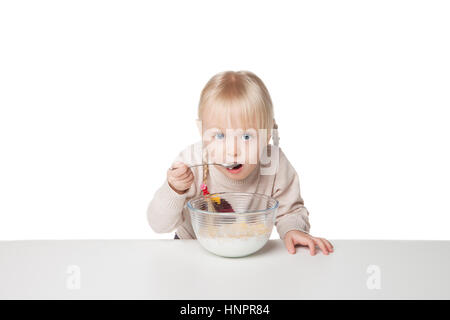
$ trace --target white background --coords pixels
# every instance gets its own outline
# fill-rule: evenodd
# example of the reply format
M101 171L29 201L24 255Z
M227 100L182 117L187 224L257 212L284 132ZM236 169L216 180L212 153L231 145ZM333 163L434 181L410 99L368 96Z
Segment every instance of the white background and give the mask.
M283 150L299 174L303 198L310 213L311 234L332 239L449 239L450 211L449 195L450 187L449 115L450 101L450 4L444 1L204 1L4 1L0 6L0 239L137 238L173 238L173 234L155 234L146 222L146 208L156 189L163 183L167 169L180 150L199 139L195 123L200 90L215 73L226 70L251 70L264 81L272 96Z

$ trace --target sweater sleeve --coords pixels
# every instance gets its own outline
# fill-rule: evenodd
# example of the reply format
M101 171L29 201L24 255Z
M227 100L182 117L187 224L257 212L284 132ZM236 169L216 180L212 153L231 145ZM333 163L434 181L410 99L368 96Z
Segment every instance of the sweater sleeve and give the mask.
M297 230L309 233L310 228L309 217L309 213L305 206L302 198L300 192L299 178L297 173L291 164L279 148L279 167L275 179L272 197L279 201L279 205L275 222L275 225L281 239L283 239L288 231L293 230Z
M195 177L194 182L190 188L183 194L179 194L172 189L169 185L167 179L164 182L160 188L155 193L154 197L150 202L147 209L147 219L150 226L155 233L168 233L175 230L184 222L183 211L186 201L193 197L195 194ZM186 163L183 152L181 152L173 162L180 161Z

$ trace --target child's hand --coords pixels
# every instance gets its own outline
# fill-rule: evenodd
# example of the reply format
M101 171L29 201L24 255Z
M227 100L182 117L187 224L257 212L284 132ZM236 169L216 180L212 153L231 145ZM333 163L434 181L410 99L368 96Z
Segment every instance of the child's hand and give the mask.
M169 169L167 172L167 178L169 186L176 192L179 194L183 194L189 189L192 184L194 180L194 176L192 170L185 164L181 162L175 162L172 166L173 170Z
M326 256L329 252L333 252L333 247L329 241L325 239L312 236L306 233L296 230L292 230L287 232L285 236L284 241L286 247L289 253L295 254L296 250L295 249L295 245L298 244L309 247L311 256L316 254L316 243Z

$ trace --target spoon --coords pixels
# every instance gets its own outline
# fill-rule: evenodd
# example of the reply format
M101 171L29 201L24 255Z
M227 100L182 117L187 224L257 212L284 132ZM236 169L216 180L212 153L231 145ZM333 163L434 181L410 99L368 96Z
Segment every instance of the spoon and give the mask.
M224 167L228 169L229 168L231 168L237 165L238 164L229 164L213 163L207 163L207 165L218 165ZM187 167L189 168L195 167L199 166L203 166L205 164L194 164L196 165L191 165ZM174 168L172 167L168 169L171 170L177 169L178 168Z

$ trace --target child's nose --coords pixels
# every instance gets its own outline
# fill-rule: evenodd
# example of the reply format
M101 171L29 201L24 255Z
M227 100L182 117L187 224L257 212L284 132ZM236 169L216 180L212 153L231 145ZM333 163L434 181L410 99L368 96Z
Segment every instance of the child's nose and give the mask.
M236 147L230 148L232 147L226 149L233 149L231 150L227 150L227 155L229 158L233 158L234 159L238 157L237 147L236 149Z
M230 141L227 141L227 153L228 157L230 157L234 159L234 161L237 161L237 159L241 154L241 148L238 142L236 140L238 139L234 138L236 139L230 139Z

